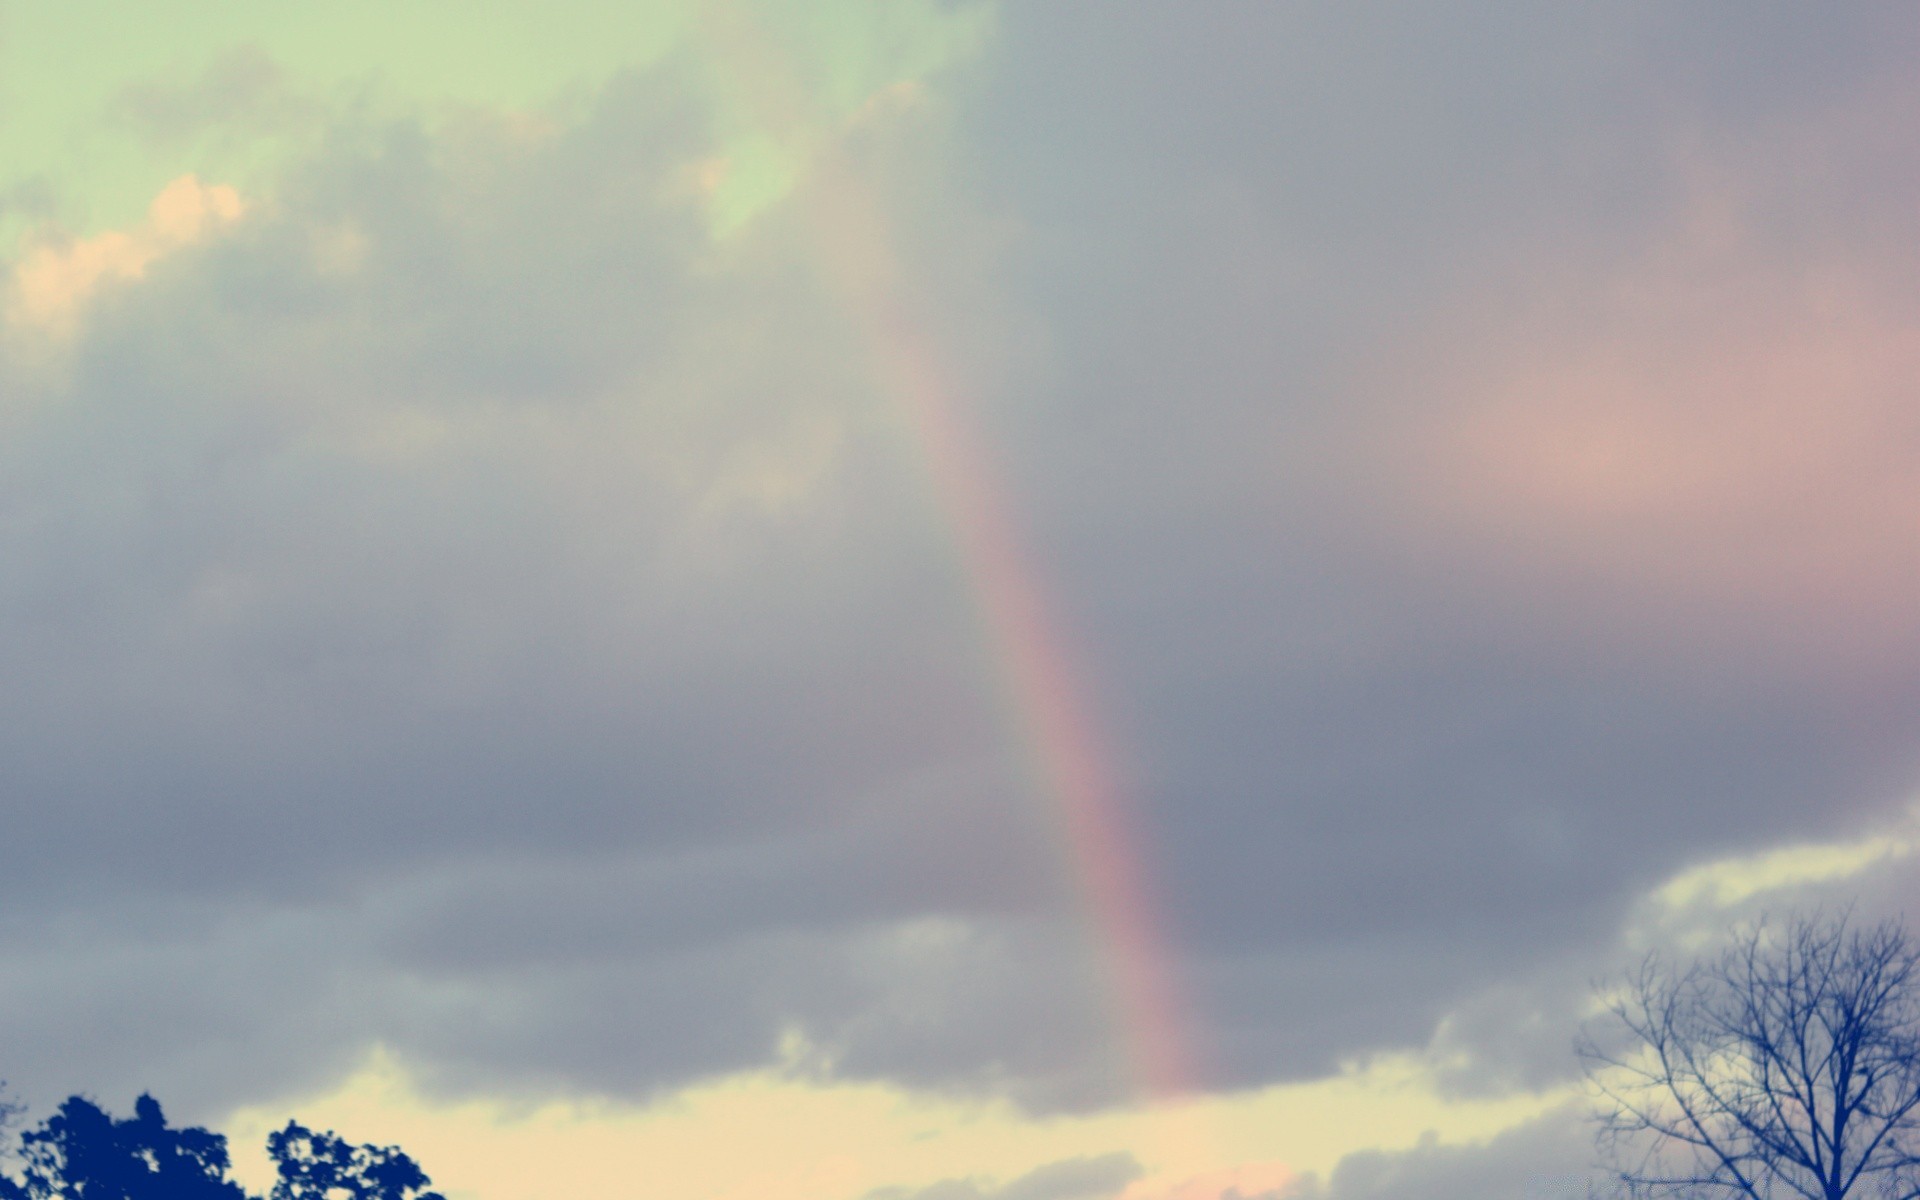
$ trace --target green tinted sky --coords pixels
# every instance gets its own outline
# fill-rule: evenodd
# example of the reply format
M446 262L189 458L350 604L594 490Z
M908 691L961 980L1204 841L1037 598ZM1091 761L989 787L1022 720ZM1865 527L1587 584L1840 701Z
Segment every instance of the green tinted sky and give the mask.
M428 118L464 104L523 111L579 103L610 75L689 47L712 58L713 22L751 20L788 54L823 112L844 113L879 86L924 72L978 41L985 11L919 1L882 6L836 1L767 9L672 0L500 0L482 5L454 0L334 0L326 4L280 0L176 0L136 5L117 0L0 0L0 245L10 245L23 229L49 218L77 233L133 221L165 182L189 170L254 192L268 186L275 167L334 113L352 104L379 113L418 112ZM777 163L783 152L751 125L751 104L727 102L738 73L715 61L717 112L736 127L722 131L738 159L732 186L767 191L791 173ZM751 207L750 198L734 195L732 207Z

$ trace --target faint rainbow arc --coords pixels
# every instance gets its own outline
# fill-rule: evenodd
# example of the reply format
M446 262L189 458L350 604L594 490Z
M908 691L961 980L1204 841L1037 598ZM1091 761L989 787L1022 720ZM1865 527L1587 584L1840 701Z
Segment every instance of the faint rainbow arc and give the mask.
M884 386L908 410L981 612L1019 729L1028 741L1046 794L1055 805L1077 890L1099 935L1139 1084L1151 1098L1182 1094L1195 1084L1186 1041L1183 1012L1144 867L1122 809L1120 789L1041 587L1025 555L988 457L942 381L937 357L918 330L898 318L873 323L891 333L874 351Z
M1180 989L1136 837L1127 822L1118 781L1038 578L1024 551L991 458L963 411L933 332L908 297L887 213L870 187L827 146L818 152L803 193L823 279L838 294L872 358L877 383L906 412L969 580L1020 731L1028 742L1044 790L1054 805L1070 870L1104 962L1114 1014L1137 1087L1149 1100L1167 1100L1191 1093L1198 1081ZM787 58L743 13L715 8L707 27L766 125L803 142L810 102Z

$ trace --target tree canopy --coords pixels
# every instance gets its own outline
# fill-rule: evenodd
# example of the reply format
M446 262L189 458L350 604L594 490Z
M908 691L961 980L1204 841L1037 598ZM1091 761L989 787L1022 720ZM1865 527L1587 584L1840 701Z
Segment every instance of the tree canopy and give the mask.
M0 1200L246 1200L243 1190L226 1176L230 1166L224 1137L200 1128L169 1128L159 1103L150 1095L140 1096L133 1117L118 1121L88 1099L72 1096L38 1128L20 1137L21 1172L17 1178L0 1178Z
M431 1181L414 1160L397 1147L353 1146L330 1132L316 1133L291 1120L286 1128L269 1136L267 1146L277 1166L278 1179L268 1200L339 1200L342 1192L352 1200L445 1200L438 1193L427 1190Z
M169 1127L159 1102L142 1094L130 1119L116 1119L86 1097L69 1097L41 1125L20 1135L16 1171L0 1175L0 1200L253 1200L229 1175L231 1165L224 1136L199 1127ZM396 1146L354 1145L330 1132L318 1133L292 1121L268 1138L267 1149L276 1166L277 1180L267 1200L444 1200L419 1165ZM0 1104L0 1124L17 1110Z

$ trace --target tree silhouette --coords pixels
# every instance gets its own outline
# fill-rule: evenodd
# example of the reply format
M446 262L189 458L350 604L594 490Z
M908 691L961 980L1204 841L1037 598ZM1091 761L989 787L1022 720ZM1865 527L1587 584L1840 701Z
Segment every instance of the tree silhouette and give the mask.
M1722 956L1682 967L1652 956L1611 995L1605 1028L1589 1028L1580 1045L1590 1084L1600 1103L1600 1144L1628 1195L1696 1200L1920 1200L1920 949L1899 921L1858 930L1845 914L1835 919L1797 917L1778 930L1763 923L1737 936Z
M278 1179L268 1200L339 1200L343 1191L352 1200L444 1200L438 1193L426 1190L432 1182L412 1158L396 1147L353 1146L330 1132L316 1133L291 1120L285 1129L268 1136L268 1150L277 1165Z
M170 1129L159 1104L149 1095L140 1096L132 1119L116 1120L92 1102L77 1096L69 1098L39 1128L21 1135L19 1156L24 1167L18 1179L0 1177L0 1200L246 1200L243 1190L228 1178L229 1161L224 1137L200 1128Z

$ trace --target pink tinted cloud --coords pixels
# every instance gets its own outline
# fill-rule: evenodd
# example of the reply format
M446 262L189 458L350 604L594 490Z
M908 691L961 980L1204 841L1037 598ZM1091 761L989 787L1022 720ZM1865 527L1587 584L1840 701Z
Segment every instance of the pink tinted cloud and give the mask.
M1745 216L1739 193L1696 194L1672 225L1639 252L1606 261L1557 247L1515 298L1472 306L1430 342L1398 384L1412 414L1385 434L1393 478L1383 510L1400 536L1413 538L1423 555L1446 558L1525 591L1545 591L1575 615L1682 637L1733 638L1772 655L1855 658L1913 644L1920 593L1920 307L1894 264L1908 257L1897 230L1868 231L1821 245L1783 244Z

